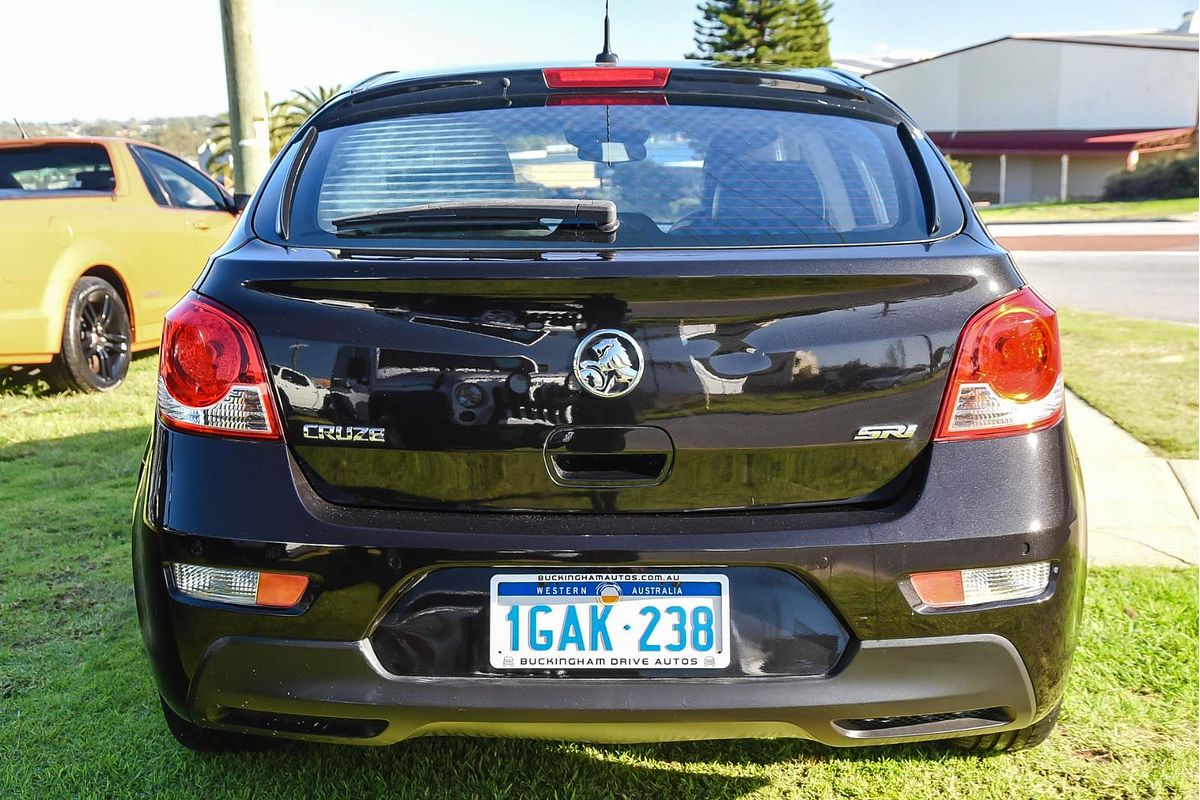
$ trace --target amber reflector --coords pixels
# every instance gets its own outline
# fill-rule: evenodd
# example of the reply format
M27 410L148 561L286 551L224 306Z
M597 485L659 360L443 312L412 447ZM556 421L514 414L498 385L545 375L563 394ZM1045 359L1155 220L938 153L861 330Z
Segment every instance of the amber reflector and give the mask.
M301 599L308 585L309 579L304 575L267 573L260 573L256 598L256 605L272 607L287 608L295 606Z
M962 605L964 601L962 574L960 570L921 573L912 575L910 580L915 591L924 604L933 607L941 607Z

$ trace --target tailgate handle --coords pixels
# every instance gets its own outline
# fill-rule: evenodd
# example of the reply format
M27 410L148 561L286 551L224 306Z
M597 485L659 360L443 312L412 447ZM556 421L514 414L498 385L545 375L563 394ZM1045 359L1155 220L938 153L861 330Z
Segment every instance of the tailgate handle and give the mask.
M625 484L649 482L656 483L665 470L668 459L667 454L554 454L551 458L555 478L562 483L578 484L617 483Z
M673 463L674 447L669 435L663 429L652 427L577 426L557 428L546 439L544 454L547 470L554 483L565 486L599 488L618 488L626 486L648 486L660 484L669 474Z

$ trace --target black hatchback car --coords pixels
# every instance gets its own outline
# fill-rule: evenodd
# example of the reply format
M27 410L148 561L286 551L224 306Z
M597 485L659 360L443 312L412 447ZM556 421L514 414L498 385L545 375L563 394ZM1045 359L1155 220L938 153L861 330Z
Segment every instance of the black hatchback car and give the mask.
M183 744L204 750L254 747L260 735L376 745L437 733L611 741L798 736L841 746L946 738L970 749L1013 749L1042 741L1055 724L1077 634L1085 576L1085 532L1078 465L1066 427L1057 319L983 227L943 159L911 118L871 86L835 70L765 71L690 63L665 66L590 65L371 78L322 107L286 147L225 246L166 320L158 386L158 416L143 463L132 533L138 612L169 728Z

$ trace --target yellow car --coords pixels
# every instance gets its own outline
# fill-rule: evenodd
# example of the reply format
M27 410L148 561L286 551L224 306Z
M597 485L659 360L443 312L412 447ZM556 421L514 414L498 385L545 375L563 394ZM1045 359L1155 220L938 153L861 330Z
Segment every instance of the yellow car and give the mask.
M158 346L165 312L190 288L212 252L226 239L241 205L208 176L160 148L140 142L110 138L49 138L0 141L0 237L6 254L0 261L0 365L45 365L41 373L55 388L94 391L112 390L124 380L132 352Z

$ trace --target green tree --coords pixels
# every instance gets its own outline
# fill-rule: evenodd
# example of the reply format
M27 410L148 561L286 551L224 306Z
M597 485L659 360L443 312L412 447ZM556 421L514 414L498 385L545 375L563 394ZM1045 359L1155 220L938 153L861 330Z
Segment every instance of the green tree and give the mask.
M132 123L131 127L139 131L137 137L166 149L189 160L194 160L200 147L206 138L206 133L214 123L214 118L206 116L154 118L147 120L145 124Z
M293 90L289 96L270 106L269 133L271 153L272 158L283 148L291 137L318 108L342 90L340 85ZM222 179L230 178L232 167L230 133L228 115L223 115L212 125L210 135L212 165L209 172Z
M945 157L951 169L964 189L969 187L971 179L972 163L947 156Z
M735 63L772 64L793 67L817 67L831 65L827 14L832 6L830 0L710 0L697 6L703 17L694 23L697 51L687 57Z
M278 151L316 110L342 91L342 87L336 84L328 87L319 85L315 89L307 88L293 91L288 97L271 107L271 126L272 156Z
M1190 197L1195 197L1200 187L1200 166L1195 155L1178 157L1174 159L1140 164L1134 172L1118 171L1107 178L1102 200L1164 199Z

